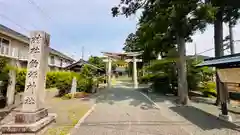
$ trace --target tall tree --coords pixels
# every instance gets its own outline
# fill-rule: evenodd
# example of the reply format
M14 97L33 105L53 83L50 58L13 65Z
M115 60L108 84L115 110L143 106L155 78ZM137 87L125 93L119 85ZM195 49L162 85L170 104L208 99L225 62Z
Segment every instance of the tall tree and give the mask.
M227 1L225 0L208 0L207 2L212 4L215 8L217 11L215 15L214 28L214 33L215 53L215 57L220 57L224 55L223 38L223 22L228 22L229 24L230 37L229 35L230 42L230 47L232 54L234 51L232 29L232 27L236 24L237 20L239 17L239 8L234 6L234 4L233 2L227 3ZM216 105L219 105L220 103L220 81L217 75L216 75L217 93Z
M239 20L240 14L239 8L231 6L227 6L226 8L225 6L224 15L223 21L226 23L228 23L229 33L230 34L226 37L229 41L229 46L231 54L234 54L235 52L234 45L233 32L233 28L237 23L238 18Z
M105 64L103 60L104 59L102 59L99 57L95 56L91 56L88 60L89 63L94 65L100 68L105 69Z
M188 92L186 70L185 44L186 41L191 41L191 35L197 30L204 30L206 25L206 21L202 21L203 19L206 20L212 18L212 12L209 11L215 11L210 9L211 5L206 5L200 0L184 0L180 1L176 0L160 0L162 1L156 0L121 0L119 6L112 8L113 16L121 15L125 15L127 17L135 13L139 8L143 8L144 10L143 14L140 20L140 24L144 24L139 28L144 28L144 25L147 29L145 34L143 31L144 38L150 36L152 40L151 42L147 42L145 46L150 46L152 42L156 41L158 42L158 46L162 46L159 48L163 48L164 46L177 44L178 51L179 55L178 64L178 75L179 85L178 85L180 96L180 104L188 104ZM154 33L156 28L159 31L156 33ZM160 40L153 40L155 37ZM151 33L146 34L149 30ZM158 50L157 47L153 50ZM139 39L144 39L143 37ZM145 26L148 25L148 27Z

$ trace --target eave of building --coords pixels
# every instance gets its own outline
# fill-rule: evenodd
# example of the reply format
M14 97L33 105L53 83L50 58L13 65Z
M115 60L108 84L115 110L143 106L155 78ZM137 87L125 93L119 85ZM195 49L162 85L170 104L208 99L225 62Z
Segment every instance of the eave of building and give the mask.
M14 39L20 41L24 43L29 44L29 40L23 40L22 38L15 36L12 34L2 31L0 31L1 34L5 35Z
M228 55L217 58L212 58L206 59L201 63L197 65L197 67L208 66L213 67L225 65L237 65L235 66L239 65L240 61L240 53L237 54L232 55Z
M104 69L102 69L96 66L89 63L88 62L81 59L80 60L72 64L65 67L65 69L70 69L76 67L82 67L84 65L88 65L94 68L99 70L104 71Z

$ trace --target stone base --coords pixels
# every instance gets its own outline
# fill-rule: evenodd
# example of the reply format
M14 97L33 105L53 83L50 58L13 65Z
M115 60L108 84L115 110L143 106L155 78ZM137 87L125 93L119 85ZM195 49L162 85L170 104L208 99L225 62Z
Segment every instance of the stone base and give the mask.
M36 122L31 124L20 124L12 122L4 125L3 124L1 128L2 132L2 135L39 135L43 134L46 130L48 125L55 121L56 117L57 117L56 114L48 114L48 116L43 118Z
M230 122L232 122L232 117L229 115L227 115L219 114L219 119Z
M48 116L48 112L47 109L43 108L40 109L34 112L17 112L15 118L15 123L18 124L29 124L34 123L38 121L43 118Z

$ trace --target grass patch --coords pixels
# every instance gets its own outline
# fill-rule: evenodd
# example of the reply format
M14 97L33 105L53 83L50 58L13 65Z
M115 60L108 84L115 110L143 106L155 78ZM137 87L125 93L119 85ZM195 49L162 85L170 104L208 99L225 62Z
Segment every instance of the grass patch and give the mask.
M47 131L46 135L67 135L72 128L72 126L63 126L61 127L60 125L59 127L47 129L49 130Z
M57 107L53 105L54 110L57 115L56 123L53 124L52 127L49 128L44 135L67 135L74 126L78 123L79 119L81 119L90 108L91 107L87 104L85 104L78 101L80 100L63 100L59 99L61 100L56 100L56 102L54 104L58 106L58 107ZM57 104L58 102L58 105Z
M55 92L59 90L56 88L48 88L50 89L46 89L46 91Z

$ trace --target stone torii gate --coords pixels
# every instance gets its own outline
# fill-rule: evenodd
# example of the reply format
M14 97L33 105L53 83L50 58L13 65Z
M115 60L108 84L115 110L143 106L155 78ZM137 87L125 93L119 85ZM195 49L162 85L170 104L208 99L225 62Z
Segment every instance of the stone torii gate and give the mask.
M105 52L101 52L105 55L103 56L107 56L107 60L104 61L106 62L108 69L109 70L105 72L108 72L106 73L108 77L107 81L108 87L111 87L111 82L112 62L113 59L125 59L126 62L131 62L132 60L133 64L133 76L134 88L138 88L138 84L137 69L137 62L138 62L142 61L136 58L136 57L142 54L142 52L136 52L120 53Z

